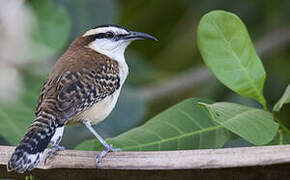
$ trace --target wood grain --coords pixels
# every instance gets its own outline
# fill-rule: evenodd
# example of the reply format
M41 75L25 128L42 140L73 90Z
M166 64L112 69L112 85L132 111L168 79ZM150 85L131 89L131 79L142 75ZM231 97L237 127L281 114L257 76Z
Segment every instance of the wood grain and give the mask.
M242 177L246 179L249 176L260 179L261 178L265 179L279 177L278 179L283 179L283 177L290 177L290 171L284 168L290 168L290 145L283 146L274 146L252 147L220 149L196 150L176 151L142 152L118 152L110 153L102 160L97 169L95 165L95 158L98 152L88 151L84 151L66 150L58 153L44 165L42 160L37 169L25 174L7 173L6 168L6 164L15 147L4 146L0 146L0 177L11 178L23 177L23 175L32 174L37 177L48 179L64 179L70 177L69 179L78 179L85 176L87 180L96 178L103 179L132 179L136 178L143 179L174 179L183 178L191 176L201 177L203 179L211 179L208 177L214 177L214 179L223 179L227 177ZM271 175L267 174L272 171Z

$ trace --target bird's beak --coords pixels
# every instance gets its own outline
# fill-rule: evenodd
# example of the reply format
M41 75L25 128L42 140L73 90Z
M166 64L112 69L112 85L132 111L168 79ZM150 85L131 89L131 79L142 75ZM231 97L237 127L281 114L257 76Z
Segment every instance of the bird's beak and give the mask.
M130 33L124 37L124 39L133 40L144 40L148 39L157 41L157 38L154 37L146 33L138 32L130 31Z

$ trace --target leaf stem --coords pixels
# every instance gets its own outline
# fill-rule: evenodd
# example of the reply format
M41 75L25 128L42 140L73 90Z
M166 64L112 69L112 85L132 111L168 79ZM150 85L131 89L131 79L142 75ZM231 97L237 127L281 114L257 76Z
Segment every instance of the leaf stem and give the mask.
M283 130L279 130L279 145L283 145Z
M290 130L277 118L274 119L279 123L279 124L282 130L289 135L290 135Z
M262 105L265 111L268 111L267 104L265 99L264 96L259 94L259 101Z
M205 107L209 106L208 105L208 104L201 102L196 103L200 106Z

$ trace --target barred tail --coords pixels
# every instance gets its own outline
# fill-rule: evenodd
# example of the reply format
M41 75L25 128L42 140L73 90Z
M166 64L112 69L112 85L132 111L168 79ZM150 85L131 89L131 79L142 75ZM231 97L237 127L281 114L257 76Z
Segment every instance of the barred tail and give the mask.
M51 139L55 133L56 128L57 128L55 116L45 112L41 112L30 127L24 137L16 148L9 161L7 165L7 171L15 171L19 173L22 173L27 170L31 170L36 167L39 163L41 158L44 151L47 147Z

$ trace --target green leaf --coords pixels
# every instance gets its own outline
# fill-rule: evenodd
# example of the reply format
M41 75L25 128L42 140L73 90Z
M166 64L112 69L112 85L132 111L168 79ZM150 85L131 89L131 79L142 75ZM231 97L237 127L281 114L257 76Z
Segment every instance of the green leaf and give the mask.
M204 148L214 148L221 147L231 138L231 134L221 126L212 121L208 112L197 104L198 101L209 103L212 103L208 100L204 100L192 98L184 101L170 108L148 121L143 125L122 134L114 138L107 139L107 142L114 145L114 147L119 147L124 151L142 151L165 150L197 149ZM78 146L77 149L92 150L101 149L100 144L95 140L88 140Z
M232 103L220 102L222 103L206 104L201 104L206 106L210 113L214 121L215 121L227 129L240 136L251 143L257 145L261 145L269 143L273 139L277 132L279 125L275 122L274 122L272 114L268 112L263 110L237 104Z
M285 104L290 103L290 84L289 84L286 89L284 93L277 103L275 105L273 109L273 110L277 112L281 110L282 106Z
M263 88L266 75L264 68L255 50L245 26L241 20L235 15L231 13L223 11L212 11L203 17L198 27L198 46L204 61L208 67L224 85L241 95L255 99L259 102L266 108L266 102L263 93Z

